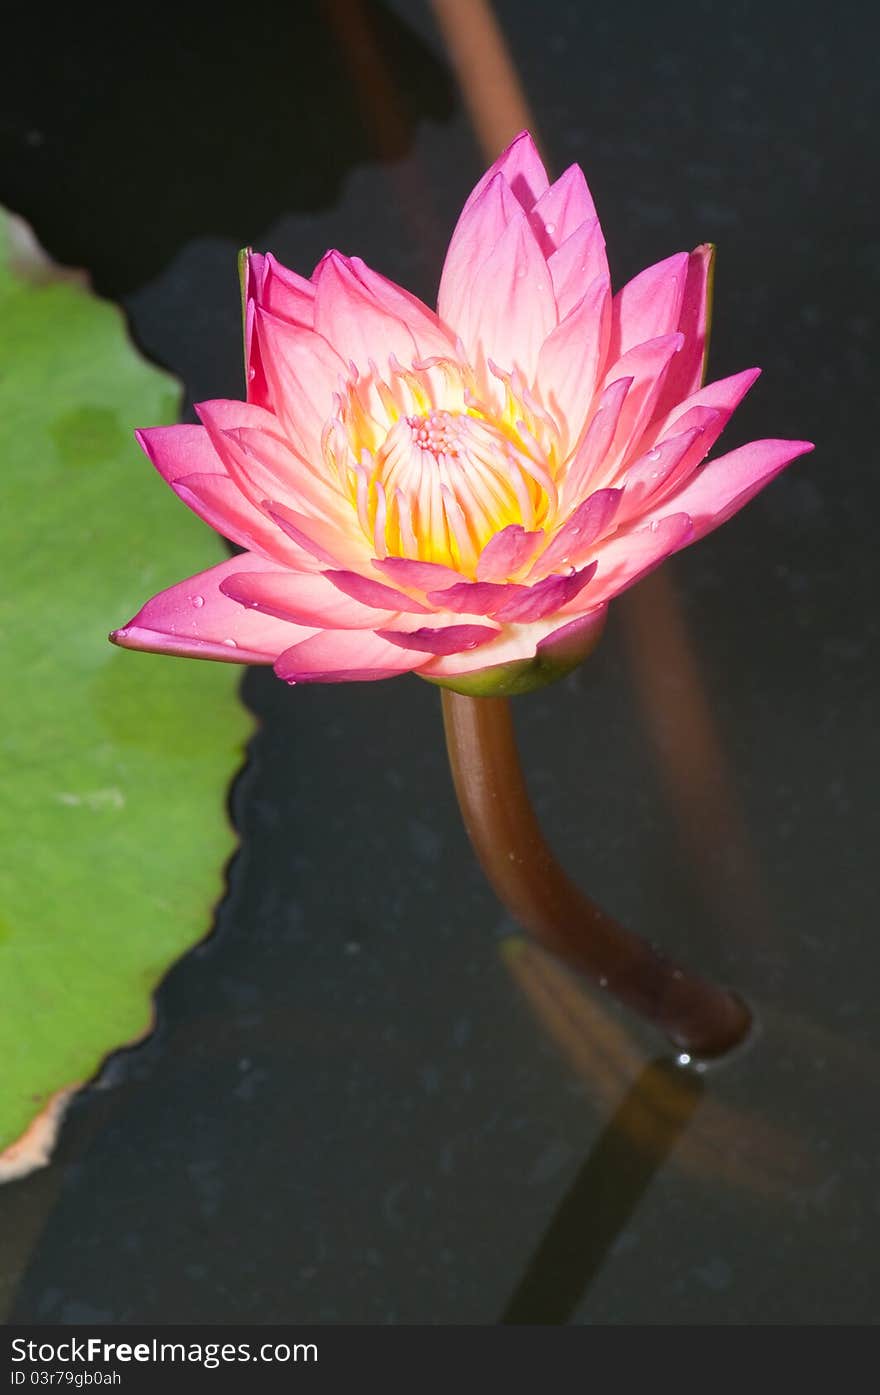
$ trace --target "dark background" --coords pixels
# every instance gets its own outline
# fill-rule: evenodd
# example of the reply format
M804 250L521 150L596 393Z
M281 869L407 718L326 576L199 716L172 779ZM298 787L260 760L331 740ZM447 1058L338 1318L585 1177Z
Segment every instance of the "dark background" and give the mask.
M880 1275L878 943L876 932L877 636L875 521L880 495L874 439L876 286L880 259L871 146L876 110L877 11L861 4L580 4L500 0L498 12L553 167L581 162L598 201L616 280L701 239L719 243L712 377L759 362L766 375L737 416L728 445L756 435L808 437L818 446L718 534L664 568L664 591L650 582L617 605L597 656L565 682L515 703L525 762L547 834L588 891L627 923L751 999L761 1024L750 1050L706 1077L667 1138L646 1147L626 1095L659 1044L590 995L579 1006L578 1049L560 1050L505 966L498 943L515 930L479 876L461 828L445 768L436 691L418 680L289 691L264 670L246 674L242 695L260 723L231 799L241 843L213 936L173 970L159 993L157 1033L140 1049L119 1055L72 1107L52 1167L0 1191L8 1317L17 1321L496 1323L527 1269L524 1320L548 1313L583 1324L875 1323ZM357 254L431 301L454 217L484 166L426 4L287 4L201 19L119 11L116 21L20 15L7 45L1 194L58 260L87 267L99 292L122 299L139 344L183 379L189 399L241 395L235 248L250 241L306 273L328 245Z

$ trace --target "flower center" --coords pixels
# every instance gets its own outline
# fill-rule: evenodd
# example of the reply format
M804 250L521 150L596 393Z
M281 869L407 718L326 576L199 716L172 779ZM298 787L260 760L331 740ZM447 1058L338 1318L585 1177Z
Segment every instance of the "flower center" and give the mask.
M425 365L407 372L394 363L387 382L374 369L368 379L349 381L337 399L339 411L325 431L325 455L356 508L360 523L381 558L390 555L441 563L473 575L478 557L491 537L510 523L531 529L540 527L557 506L553 475L554 441L548 441L546 428L506 385L506 397L486 405L476 400L464 369L451 363Z
M410 415L405 418L406 424L411 428L413 444L420 450L429 452L437 459L443 455L458 456L458 438L455 427L456 415L444 410L434 410L426 416Z

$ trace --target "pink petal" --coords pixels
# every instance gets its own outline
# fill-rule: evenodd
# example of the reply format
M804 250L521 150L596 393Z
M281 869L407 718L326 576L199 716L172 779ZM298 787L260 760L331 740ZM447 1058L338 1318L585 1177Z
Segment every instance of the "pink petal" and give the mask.
M441 322L437 314L411 293L372 269L360 257L352 257L347 264L372 302L407 325L414 339L419 356L423 359L434 357L448 357L455 352L455 339Z
M256 332L256 313L258 309L265 310L286 321L312 328L314 319L314 286L310 282L281 266L274 257L249 251L240 257L244 318L247 401L264 407L270 405L271 396L259 337Z
M154 466L169 484L182 477L194 474L225 473L225 466L216 451L204 427L192 425L177 425L141 429L134 433L139 444Z
M352 571L336 570L324 573L328 581L340 591L369 607L408 613L430 613L428 607L415 600L406 593Z
M263 361L263 355L256 328L257 310L254 300L248 298L243 286L243 314L246 396L248 404L264 409L270 409L272 405L271 392Z
M502 173L496 173L488 182L484 180L466 204L453 233L445 259L438 295L438 310L441 320L457 334L464 318L472 286L480 269L494 248L512 217L519 211L520 205L511 191Z
M417 304L414 298L399 290L399 302L386 293L380 298L364 283L351 261L332 250L322 260L316 272L315 326L347 364L352 362L363 372L368 372L371 360L384 367L392 356L408 367L425 355L414 329L412 314L402 317L403 302ZM429 352L449 352L450 340L437 324L436 334L423 336ZM425 317L430 314L426 307L421 307Z
M607 371L606 382L610 384L617 379L631 377L632 381L623 401L614 437L608 451L606 463L600 475L601 483L614 483L617 471L629 452L640 440L647 424L653 416L656 403L661 390L666 369L683 342L682 334L674 333L640 344L631 349Z
M607 284L602 277L597 277L565 320L550 333L540 350L536 377L543 403L565 430L565 448L578 440L592 402L607 353L610 331L610 297Z
M370 631L334 631L324 630L287 649L274 664L277 677L289 683L376 681L418 668L424 662L423 656L415 651L402 649Z
M502 174L521 206L528 212L549 186L549 181L542 161L530 133L524 130L520 132L489 168L475 187L464 206L466 210L478 199L487 186L498 173Z
M249 251L247 255L248 273L244 293L260 308L281 319L310 328L314 326L314 311L315 287L312 282L282 265L271 253L263 255Z
M577 165L573 164L547 189L535 203L529 215L530 222L545 256L549 257L580 225L597 220L596 210L582 171Z
M633 472L655 476L651 490L651 508L654 513L658 503L680 487L713 447L727 424L735 409L760 374L760 369L751 369L702 388L683 403L678 404L663 421L652 423L646 430L638 449L644 450L649 447L662 451L663 468L650 464L651 449L635 465L626 469L627 497L627 515L631 510L633 485L638 477ZM702 430L690 448L673 463L663 448L666 442L679 437L695 426Z
M513 584L501 584L486 582L468 582L459 582L451 587L427 593L428 599L433 605L455 613L474 614L490 616L507 600L527 589Z
M285 538L258 507L229 476L226 462L218 451L207 427L186 425L145 429L134 434L151 461L187 506L225 537L242 546L292 563L299 562L310 568L313 564L310 557ZM225 422L231 415L254 419L254 409L242 403L223 403L219 415ZM213 411L219 404L202 404L206 413L217 426ZM257 410L258 419L276 424L275 418ZM215 429L214 440L222 434Z
M269 515L287 535L318 560L335 570L342 563L369 562L369 548L353 517L353 525L349 533L337 525L301 513L276 500L265 500L263 506Z
M692 542L698 540L730 518L794 459L815 449L811 442L773 439L752 442L710 462L696 472L683 487L664 502L662 507L687 511L694 523Z
M396 585L420 591L425 593L466 580L462 574L441 564L396 557L389 557L385 559L372 559L372 566Z
M634 347L673 333L678 329L689 263L688 253L679 253L644 270L618 292L613 301L610 357L615 361Z
M685 418L693 409L711 409L718 413L719 421L718 432L719 436L737 407L760 375L761 369L752 368L706 385L672 406L667 416L649 428L649 434L655 439L659 439L673 432L677 434L684 428ZM678 354L670 366L668 377L677 367Z
M606 532L617 512L623 494L620 489L602 489L588 496L572 513L537 560L530 575L546 575L567 564L576 565L600 537Z
M607 473L605 462L616 434L624 401L633 381L632 377L619 379L603 390L598 407L562 481L561 495L563 506L567 509L593 491L594 481Z
M245 372L248 401L262 407L267 407L269 397L267 384L255 332L255 294L261 290L266 272L266 258L261 254L255 254L249 248L239 252L238 261L243 320Z
M397 614L396 610L377 610L345 595L321 574L304 574L291 571L250 573L242 570L226 579L220 588L224 595L240 604L292 623L313 628L354 630L369 629L388 622Z
M256 316L256 330L272 408L297 451L314 463L322 460L322 436L324 425L334 413L334 395L338 390L340 379L346 379L349 371L342 359L320 334L285 322L259 309Z
M549 576L533 585L521 589L527 593L514 598L499 609L494 617L501 623L529 624L540 620L559 611L574 600L592 579L596 571L596 563L594 562L579 571L567 576Z
M529 532L520 524L510 524L490 538L477 561L476 574L478 581L505 581L527 565L544 538L543 531Z
M669 411L675 404L696 391L700 386L704 375L709 315L711 310L709 293L711 282L715 248L710 244L703 244L690 254L677 327L685 336L684 348L670 367L657 408L658 413Z
M529 383L533 379L541 346L557 322L556 304L546 263L525 215L519 212L510 222L472 285L466 313L457 327L471 362L481 367L491 359L506 369L519 368Z
M551 621L533 626L505 629L498 633L495 640L474 650L461 650L451 655L433 657L419 672L426 677L448 678L533 658L540 638L545 636Z
M267 497L277 498L296 509L347 529L354 516L354 505L342 492L334 477L327 472L314 469L276 434L245 427L228 429L214 435L218 451L223 457L229 473L242 492L253 502L259 504Z
M615 536L600 546L596 554L597 572L588 597L591 606L606 602L633 584L657 566L671 554L691 540L693 531L692 521L686 513L676 513L652 522L650 526L637 531ZM579 603L577 598L568 608L570 612L575 610Z
M207 416L209 423L207 427L213 446L217 449L217 438L220 432L232 429L247 427L278 434L280 429L278 418L273 411L253 404L231 399L213 399L195 404L195 410L201 416Z
M507 623L531 623L542 618L574 597L590 579L595 569L594 564L579 573L571 572L564 575L549 576L536 583L528 584L462 583L447 589L429 593L428 599L437 607L459 614L478 614Z
M477 696L502 695L528 691L563 676L584 660L597 644L603 630L607 606L601 606L562 625L554 618L528 626L517 626L502 632L495 641L477 650L431 659L420 671L420 676Z
M472 650L494 639L499 632L496 628L470 624L452 625L437 628L425 627L409 632L388 629L377 631L380 637L392 644L409 650L436 655L450 655L465 650Z
M179 498L211 527L224 537L240 546L289 565L305 564L305 570L314 570L314 559L283 534L264 513L252 504L228 476L216 474L195 474L179 480L172 486Z
M554 663L567 665L572 660L579 662L593 646L601 634L606 619L607 605L601 605L555 629L536 645L536 654Z
M567 657L573 658L572 650L578 649L581 657L589 646L589 637L600 631L604 613L604 606L572 620L559 621L555 616L533 624L516 626L502 630L494 640L474 650L461 651L451 655L432 658L420 671L421 676L442 679L447 679L513 664L521 664L533 659L545 643L549 646L549 657L563 661ZM558 650L554 656L554 644Z
M610 278L603 234L597 219L583 223L574 230L549 258L548 263L560 321L564 319L597 277L602 277L610 291Z
M310 637L312 631L243 608L220 592L221 585L239 571L256 572L276 569L278 563L249 553L229 559L154 596L127 625L110 635L113 642L126 648L241 663L270 663L293 642Z
M704 416L704 421L698 421L677 435L668 437L628 467L622 480L623 502L618 521L620 527L648 511L655 512L657 503L688 476L705 456L714 438L711 428L718 414L706 409L697 409L687 416Z

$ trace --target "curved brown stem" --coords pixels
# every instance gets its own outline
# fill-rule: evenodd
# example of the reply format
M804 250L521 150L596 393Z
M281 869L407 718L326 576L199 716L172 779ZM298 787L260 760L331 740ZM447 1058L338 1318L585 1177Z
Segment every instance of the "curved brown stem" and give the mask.
M742 1041L752 1021L747 1008L736 996L673 964L648 943L613 920L572 883L546 844L530 802L518 756L509 702L502 698L473 698L446 690L442 692L444 725L453 780L467 832L489 882L508 910L542 945L663 1031L679 1050L715 1057Z

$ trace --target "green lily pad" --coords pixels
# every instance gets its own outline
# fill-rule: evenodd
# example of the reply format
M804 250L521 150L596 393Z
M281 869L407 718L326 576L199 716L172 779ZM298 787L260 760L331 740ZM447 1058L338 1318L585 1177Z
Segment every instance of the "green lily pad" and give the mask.
M225 813L225 794L249 731L248 718L237 699L238 670L220 665L122 652L108 644L107 633L141 606L144 596L224 558L221 540L185 510L153 472L132 438L135 426L175 421L181 395L174 379L144 361L129 341L121 311L91 295L81 278L51 267L19 220L0 210L0 466L3 482L0 546L5 578L0 597L0 632L4 666L0 742L0 1152L12 1144L58 1092L89 1080L109 1051L139 1038L151 1027L151 994L171 963L208 932L234 838Z

